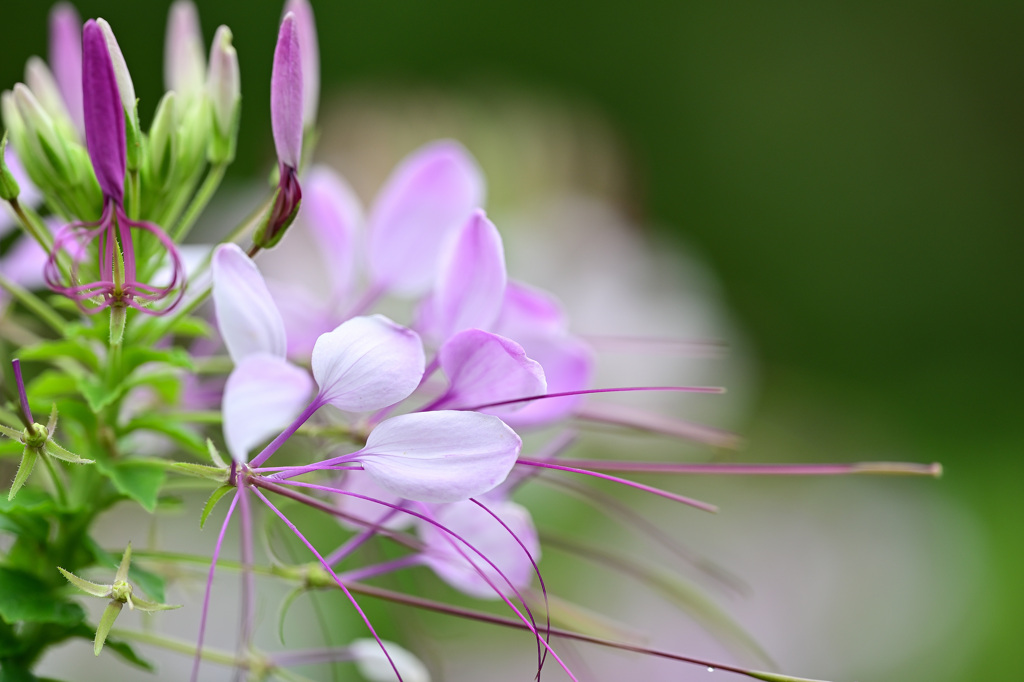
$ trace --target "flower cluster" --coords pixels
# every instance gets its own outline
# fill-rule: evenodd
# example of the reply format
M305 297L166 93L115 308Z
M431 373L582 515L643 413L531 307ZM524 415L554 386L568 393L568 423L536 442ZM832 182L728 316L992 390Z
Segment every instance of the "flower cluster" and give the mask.
M596 353L573 331L555 296L508 277L501 234L485 211L485 178L470 152L454 141L437 141L414 151L398 165L367 208L343 178L325 166L306 167L316 135L319 71L316 29L308 0L288 0L278 34L270 86L272 134L278 160L272 192L245 222L200 257L187 282L182 243L214 194L235 153L241 108L238 59L227 27L218 28L207 61L195 6L180 0L171 7L166 47L166 86L148 131L141 130L133 82L110 25L100 18L82 23L72 7L59 4L51 14L51 59L28 61L25 83L2 95L2 115L13 151L0 145L0 194L26 235L0 265L0 284L11 302L1 332L21 346L13 366L19 402L0 409L0 431L22 456L2 516L15 541L0 563L0 666L27 676L50 646L77 636L146 668L131 642L193 653L192 680L199 679L203 660L228 664L252 679L298 679L294 667L351 661L367 680L429 680L427 669L411 652L383 639L356 598L365 596L529 631L536 641L537 677L550 658L574 681L578 678L551 642L551 635L722 669L765 681L799 679L652 649L587 630L585 623L562 629L540 568L542 540L530 511L515 498L522 487L558 474L600 479L711 512L715 506L616 474L765 474L936 473L936 468L909 464L771 465L568 459L576 431L596 422L686 437L716 448L734 441L708 429L681 429L674 420L583 409L588 394L662 391L715 394L723 389L703 386L593 386ZM158 512L172 481L184 480L211 492L198 517L202 526L223 498L230 498L211 557L137 549L126 548L112 584L91 582L78 574L115 561L89 534L100 513L122 501ZM344 593L369 636L330 648L264 653L256 645L257 577L291 583L297 590L336 589ZM209 564L195 645L113 626L123 608L163 611L165 584L179 565ZM239 520L242 594L237 653L216 652L203 641L221 554L232 519ZM372 585L377 577L422 567L468 598L498 602L511 617ZM302 562L257 561L258 516L280 523L310 558ZM312 539L287 512L301 504L329 520L330 547ZM63 583L110 602L96 627L91 626ZM569 488L586 502L609 511L608 495L573 481ZM52 404L48 425L33 422L31 401ZM29 479L37 459L46 463L46 478ZM642 520L623 512L618 520L648 529ZM39 364L26 385L21 362ZM22 624L45 623L45 638ZM53 459L84 466L65 471Z

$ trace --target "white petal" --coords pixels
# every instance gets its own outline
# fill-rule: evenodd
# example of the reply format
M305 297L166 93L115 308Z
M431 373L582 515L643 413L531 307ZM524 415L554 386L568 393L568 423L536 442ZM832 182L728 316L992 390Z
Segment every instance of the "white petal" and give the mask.
M307 372L274 355L258 353L246 356L234 369L226 382L222 404L224 433L229 451L234 459L240 463L247 462L250 449L282 431L299 415L307 404L313 385Z
M398 402L409 396L418 386L424 371L425 361L422 343L416 333L380 315L352 318L318 339L313 349L311 361L313 374L320 388L319 399L344 411L357 412L380 409Z
M526 589L535 574L533 563L540 560L540 542L529 512L519 505L509 501L496 502L489 500L483 502L508 528L503 527L491 514L470 501L436 507L433 519L470 543L500 570L501 574L472 550L445 532L426 522L420 523L420 536L427 545L423 558L425 563L444 581L459 591L478 598L495 599L499 597L488 581L506 595L514 594L509 584L517 590Z
M369 638L354 640L349 647L360 674L370 682L392 682L396 680L395 671L377 642ZM382 641L404 682L432 682L429 673L421 661L409 651L390 641Z
M212 263L213 277L213 295L217 324L230 355L236 364L249 354L263 352L284 358L286 351L286 339L284 323L262 277L252 260L235 244L222 244L215 252Z
M370 434L365 448L355 458L381 487L408 499L429 502L456 502L487 492L502 482L516 462L522 443L514 431L496 417L473 412L449 411L435 411L401 415L382 422Z

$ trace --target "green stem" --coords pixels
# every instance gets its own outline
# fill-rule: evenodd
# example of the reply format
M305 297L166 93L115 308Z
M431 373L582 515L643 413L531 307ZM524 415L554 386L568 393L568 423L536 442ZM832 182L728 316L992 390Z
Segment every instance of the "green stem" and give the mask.
M112 628L110 632L111 636L118 638L156 646L172 651L192 656L196 656L196 648L194 644L179 639L157 634ZM204 647L199 653L200 657L208 661L241 668L248 668L252 663L247 660L241 660L229 653Z
M227 167L227 163L219 163L211 167L198 191L196 192L181 219L170 232L170 236L176 243L180 243L188 234L196 221L205 209L210 200L216 192L224 176Z
M65 321L56 311L37 296L0 273L0 287L4 288L16 299L37 316L41 320L63 337Z
M40 245L48 254L52 251L53 241L52 236L37 214L31 209L27 209L21 205L17 198L13 198L8 202L16 214L23 227Z
M40 458L44 463L50 477L53 482L57 498L59 503L62 508L66 508L68 500L65 485L51 458L44 452L40 452Z

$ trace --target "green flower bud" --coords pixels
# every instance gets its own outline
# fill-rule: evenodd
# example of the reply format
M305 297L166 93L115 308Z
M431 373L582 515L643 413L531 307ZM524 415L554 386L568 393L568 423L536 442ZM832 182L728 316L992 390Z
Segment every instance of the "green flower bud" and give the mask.
M35 155L34 165L38 165L43 181L38 183L42 186L60 186L68 184L73 175L63 138L58 132L52 119L29 88L22 83L14 85L13 100L25 128L26 149L18 148L23 159Z
M20 193L20 187L16 179L6 164L5 157L8 138L6 130L0 142L0 198L7 202L17 198Z
M156 187L164 188L170 180L174 170L176 158L177 100L176 94L172 91L166 93L159 103L149 132L148 143L147 167L149 179Z
M232 44L232 33L228 27L220 26L215 35L211 49L206 88L211 107L213 125L210 145L207 154L211 163L229 163L234 159L239 124L241 103L239 67L237 53Z
M60 135L67 139L79 142L79 136L68 111L61 93L52 73L44 61L34 56L27 61L25 75L25 83L51 118Z

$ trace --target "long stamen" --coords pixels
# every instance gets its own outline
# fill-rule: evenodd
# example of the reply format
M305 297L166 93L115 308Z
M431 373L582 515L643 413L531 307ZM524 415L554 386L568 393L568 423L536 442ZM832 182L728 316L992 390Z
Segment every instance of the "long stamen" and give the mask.
M719 510L716 506L697 500L679 495L657 488L637 483L629 480L584 469L525 459L519 459L516 465L539 467L587 475L632 487L706 511L714 513Z
M595 394L629 392L658 392L662 391L709 394L723 394L727 391L721 387L658 386L650 387L626 387L582 390L534 395L473 406L454 408L467 411L475 411L536 400Z
M202 646L204 640L213 582L216 566L226 533L228 525L239 500L239 493L236 492L221 527L210 562L210 567L202 606L196 650L191 676L191 682L197 682L201 658Z
M271 510L299 539L316 558L332 577L345 594L362 619L384 654L398 678L399 682L402 682L402 677L383 642L370 622L368 617L359 605L348 589L321 555L289 519L282 513L260 492L258 488L254 487L253 491Z

